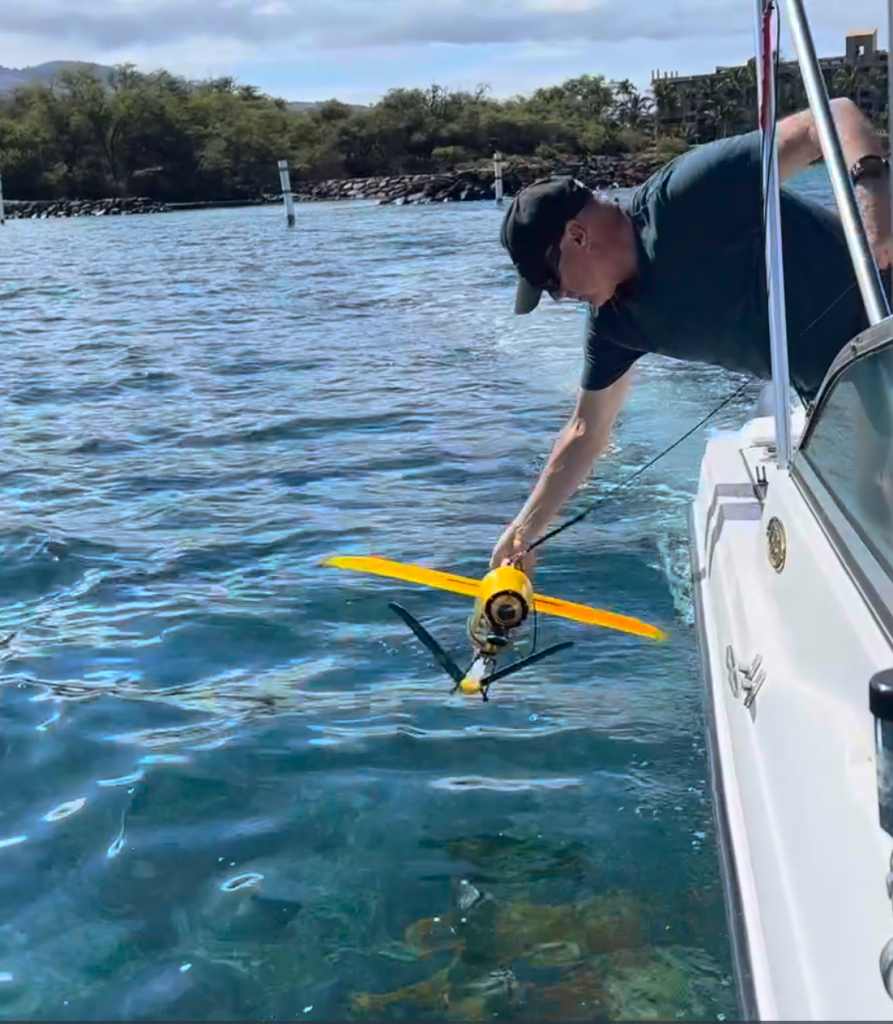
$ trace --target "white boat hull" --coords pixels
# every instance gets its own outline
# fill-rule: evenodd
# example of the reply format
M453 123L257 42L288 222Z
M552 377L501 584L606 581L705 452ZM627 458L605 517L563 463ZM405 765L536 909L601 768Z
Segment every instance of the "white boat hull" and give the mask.
M761 417L738 432L708 442L691 516L691 545L698 640L706 686L712 776L733 951L745 1016L758 1019L893 1020L893 1006L879 970L879 953L893 935L893 909L885 887L893 840L879 827L873 721L867 700L871 675L893 665L891 646L790 473L778 470L772 454L773 420ZM778 572L771 563L767 532L773 518L784 529L784 563ZM776 564L782 549L774 526ZM743 672L761 658L750 678ZM767 488L758 486L764 471Z

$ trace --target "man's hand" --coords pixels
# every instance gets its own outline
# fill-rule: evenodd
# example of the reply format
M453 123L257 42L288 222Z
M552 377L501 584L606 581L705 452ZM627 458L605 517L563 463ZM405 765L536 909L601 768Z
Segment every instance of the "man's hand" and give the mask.
M513 563L532 579L536 561L535 553L531 552L521 555L532 541L513 522L504 532L493 551L490 562L490 569Z
M891 232L891 187L888 178L860 182L854 190L862 212L868 243L880 269L885 269L893 265L893 232Z

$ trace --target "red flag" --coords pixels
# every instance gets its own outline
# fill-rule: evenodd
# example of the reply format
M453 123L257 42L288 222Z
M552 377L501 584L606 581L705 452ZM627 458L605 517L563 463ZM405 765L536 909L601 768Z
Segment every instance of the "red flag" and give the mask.
M769 130L769 97L773 82L773 45L772 14L775 0L766 0L762 14L761 37L760 69L761 81L761 98L759 118L759 125L765 135Z

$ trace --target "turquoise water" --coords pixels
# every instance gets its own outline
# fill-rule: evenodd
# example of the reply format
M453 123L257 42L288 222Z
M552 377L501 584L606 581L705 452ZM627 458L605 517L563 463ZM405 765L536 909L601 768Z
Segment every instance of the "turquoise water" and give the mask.
M524 501L572 404L581 363L583 312L549 303L531 319L511 316L513 272L497 242L500 211L486 203L400 208L355 204L300 205L294 232L276 208L126 218L7 223L0 239L5 444L0 455L0 631L15 634L5 648L0 733L0 1016L4 1019L463 1019L732 1018L737 1015L706 771L700 689L691 621L685 519L706 434L702 432L545 549L536 578L539 591L640 617L671 634L664 645L555 619L539 619L539 644L573 640L575 648L493 688L489 704L448 695L449 682L386 605L394 599L414 610L448 648L464 654L464 598L320 566L331 553L373 553L479 577L498 534ZM739 383L729 373L647 358L607 459L581 497L599 493L651 457ZM718 415L710 430L742 422L756 389ZM828 197L824 180L807 174L801 186Z

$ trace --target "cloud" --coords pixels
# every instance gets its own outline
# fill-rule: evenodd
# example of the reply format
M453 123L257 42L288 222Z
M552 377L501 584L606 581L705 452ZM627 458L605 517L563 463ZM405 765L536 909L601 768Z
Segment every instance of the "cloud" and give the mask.
M259 46L291 39L297 44L335 48L440 44L463 46L555 41L619 41L635 39L660 40L752 34L752 0L506 0L333 0L312 4L304 0L33 0L0 4L0 31L30 35L59 44L71 41L87 43L102 51L179 43L188 38L234 40ZM845 22L877 19L869 0L854 0L843 7L835 0L817 0L811 7L811 16L839 27Z
M420 11L399 25L379 26L369 34L354 37L356 43L447 43L455 45L476 45L558 41L618 42L633 39L671 40L682 37L726 35L753 31L744 12L732 13L721 4L689 1L676 7L671 17L649 4L608 2L601 6L575 6L565 3L553 10L531 7L517 11L510 19L501 12L491 12L463 3L422 16Z
M712 70L715 65L744 62L753 52L753 0L324 0L0 0L0 64L32 64L54 59L79 59L111 64L125 59L144 69L163 67L192 78L225 73L283 95L304 99L336 94L360 102L371 101L394 85L439 83L464 87L487 81L500 96L525 91L582 73L602 73L648 86L652 68L676 69L684 74ZM877 24L882 48L886 38L885 11L878 11L878 0L808 0L808 9L819 54L841 54L845 31ZM782 47L793 52L786 31ZM781 0L783 26L787 5Z

